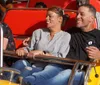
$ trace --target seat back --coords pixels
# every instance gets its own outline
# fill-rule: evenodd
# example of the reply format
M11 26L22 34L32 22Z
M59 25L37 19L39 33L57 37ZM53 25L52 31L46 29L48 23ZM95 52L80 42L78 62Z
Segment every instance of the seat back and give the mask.
M4 22L8 24L12 31L14 35L26 35L30 36L34 30L39 28L42 27L40 28L46 27L45 19L46 15L46 10L37 10L33 9L35 10L31 9L10 9L12 10L8 10L3 20Z
M90 4L91 4L95 7L98 12L100 12L100 5L99 7L100 3L100 0L90 0Z
M13 0L13 7L16 8L24 8L28 6L29 0Z
M74 8L72 7L73 5L76 9L75 5L76 7L76 1L74 0L64 0L60 1L56 0L30 0L29 3L28 7L34 7L37 2L44 2L42 3L46 4L47 7L55 6L59 6L65 9L68 5L68 8L72 8L70 7ZM75 2L74 3L74 4L71 3Z

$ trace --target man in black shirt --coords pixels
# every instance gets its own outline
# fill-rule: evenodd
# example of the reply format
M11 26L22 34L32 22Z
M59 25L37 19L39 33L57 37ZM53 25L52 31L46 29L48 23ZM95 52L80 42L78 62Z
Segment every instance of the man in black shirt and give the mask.
M91 58L96 59L94 58L99 59L100 59L100 50L99 52L100 46L100 31L95 28L94 29L94 25L96 14L96 12L95 7L94 9L91 5L85 4L87 5L83 5L79 7L78 12L76 19L77 23L76 25L78 30L75 29L77 28L72 28L75 30L73 31L71 31L72 38L71 39L70 46L71 46L69 54L66 56L73 59L86 60L90 60Z
M96 16L96 10L93 6L89 4L84 4L86 5L81 5L78 9L78 10L76 18L76 27L74 28L70 31L71 35L70 48L70 50L67 56L65 57L75 59L88 61L91 60L96 59L100 59L100 49L99 51L100 47L100 30L99 30L95 28L94 29L94 24ZM42 83L40 82L37 84L35 85L69 85L67 84L68 82L69 76L67 75L71 73L71 70L68 66L67 69L55 76L53 78L43 82ZM72 85L83 85L83 83L84 73L80 71L76 71L73 83Z
M92 1L94 0L92 0L76 0L76 3L77 7L78 7L83 4L93 4L94 7L95 6L96 7L94 4L96 2L97 3L98 3L99 3L100 1L98 0L97 1L95 0L94 1L94 3ZM95 24L95 28L96 26L100 31L100 12L97 10L96 15L96 20L94 26ZM97 9L98 9L98 4L97 4Z

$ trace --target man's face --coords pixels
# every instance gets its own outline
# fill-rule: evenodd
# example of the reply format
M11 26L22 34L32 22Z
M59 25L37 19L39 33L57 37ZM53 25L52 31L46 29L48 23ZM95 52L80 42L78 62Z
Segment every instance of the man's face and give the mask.
M89 11L89 8L83 6L79 8L78 11L76 19L76 26L80 28L83 28L88 26L91 22L92 13Z
M89 0L76 0L78 6L85 4L89 4Z

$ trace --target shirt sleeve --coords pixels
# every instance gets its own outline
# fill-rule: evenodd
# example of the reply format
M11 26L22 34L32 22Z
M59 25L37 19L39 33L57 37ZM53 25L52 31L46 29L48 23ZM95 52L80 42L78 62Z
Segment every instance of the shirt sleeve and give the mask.
M6 23L2 23L3 31L3 37L8 39L8 42L6 50L15 50L16 46L15 45L14 38L11 30L7 24Z
M29 47L26 48L30 51L35 49L35 46L39 39L40 33L40 29L39 29L35 31L34 31L32 35L31 39L29 43Z
M10 30L6 24L3 24L3 34L4 38L8 38L9 36Z

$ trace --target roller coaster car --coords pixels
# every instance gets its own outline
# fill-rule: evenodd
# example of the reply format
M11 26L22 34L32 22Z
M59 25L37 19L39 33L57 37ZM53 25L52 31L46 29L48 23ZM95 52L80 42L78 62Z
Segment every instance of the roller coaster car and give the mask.
M38 27L42 27L42 28L46 26L45 22L46 10L47 9L40 9L42 10L36 9L11 9L13 10L8 10L4 17L3 21L8 24L12 31L15 38L15 40L17 47L18 48L22 42L23 38L23 37L27 36L31 36L29 35L33 33L31 32L34 31L34 30L40 28ZM67 59L54 57L50 56L45 56L39 55L38 57L37 55L34 61L38 61L54 63L66 65L73 65L73 67L71 75L69 79L68 85L73 85L73 78L76 71L81 64L82 66L80 70L82 70L82 68L86 66L87 67L85 71L86 74L85 77L84 85L100 85L100 62L96 63L98 62L89 62L78 60ZM71 10L65 10L65 13L69 15L70 17L70 19L66 24L66 26L62 29L65 30L67 29L64 29L72 26L75 26L75 21L74 23L73 21L75 20L76 12L77 11ZM4 55L9 56L13 55L14 57L18 57L15 53L14 51L4 51ZM7 83L5 82L9 82L10 83L11 81L4 80L0 80L0 84L1 85L7 85L2 83L1 82ZM13 84L6 84L9 85L19 85L15 83L11 83ZM1 69L5 69L6 68L1 68ZM18 41L20 38L20 42ZM69 21L71 20L72 18L72 21ZM17 30L20 29L20 31ZM11 70L12 70L14 69L9 69ZM73 22L74 24L72 24ZM7 68L8 69L10 68Z

